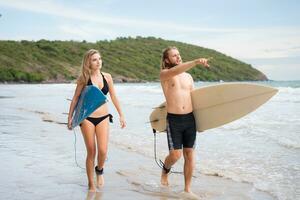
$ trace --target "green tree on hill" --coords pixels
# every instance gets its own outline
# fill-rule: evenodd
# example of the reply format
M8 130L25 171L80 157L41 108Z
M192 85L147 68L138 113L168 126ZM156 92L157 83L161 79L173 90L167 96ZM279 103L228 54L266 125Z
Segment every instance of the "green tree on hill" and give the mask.
M214 50L180 42L165 40L159 38L138 36L135 38L129 37L127 38L121 37L114 40L105 40L92 43L85 41L80 42L76 41L50 41L46 40L32 41L0 41L0 82L46 82L50 81L59 82L74 80L79 75L82 56L89 49L93 48L99 50L103 58L103 71L111 73L113 77L123 77L123 80L132 81L158 81L161 53L163 49L169 46L176 46L182 53L183 60L190 60L200 57L213 57L211 64L211 69L207 69L200 67L192 68L190 72L195 80L210 81L216 81L220 80L229 81L242 81L267 80L266 76L248 64L242 62Z

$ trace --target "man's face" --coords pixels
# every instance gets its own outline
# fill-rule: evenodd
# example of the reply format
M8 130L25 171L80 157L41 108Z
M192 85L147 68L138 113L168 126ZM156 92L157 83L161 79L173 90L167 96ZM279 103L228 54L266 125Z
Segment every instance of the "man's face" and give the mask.
M173 67L181 63L182 63L182 61L179 51L176 49L171 49L168 53L168 59L167 57L166 61L168 64L169 65L172 67Z

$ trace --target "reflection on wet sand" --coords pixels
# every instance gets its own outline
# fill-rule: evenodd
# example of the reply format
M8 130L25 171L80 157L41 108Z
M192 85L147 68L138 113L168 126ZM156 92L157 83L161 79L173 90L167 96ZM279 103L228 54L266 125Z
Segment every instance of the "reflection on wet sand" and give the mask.
M88 191L87 193L86 200L101 200L102 198L102 194L103 196L102 190L101 192L97 191L98 192L92 192Z

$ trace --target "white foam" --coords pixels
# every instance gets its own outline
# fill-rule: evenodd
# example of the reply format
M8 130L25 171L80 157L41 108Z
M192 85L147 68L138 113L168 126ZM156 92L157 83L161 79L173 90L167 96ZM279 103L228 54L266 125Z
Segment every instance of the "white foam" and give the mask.
M197 135L198 139L196 148L197 158L197 168L202 173L227 177L237 181L253 183L256 188L269 192L281 200L294 199L298 197L295 191L299 190L299 169L300 163L299 154L300 142L299 136L300 108L299 104L300 98L300 88L279 87L279 93L273 98L256 111L242 119L217 129L213 129ZM0 88L0 96L13 96L17 98L5 99L0 99L3 113L10 113L1 123L1 141L0 148L10 148L15 139L22 137L22 143L14 143L15 149L9 149L20 154L24 151L31 154L32 140L37 143L33 146L37 148L50 148L50 144L58 141L53 139L49 141L49 146L38 146L39 142L44 140L52 133L44 123L29 124L32 120L41 121L41 116L30 111L40 111L51 114L59 119L67 119L60 113L68 111L69 102L65 99L73 95L74 84L60 85L50 84L52 85L10 85ZM127 122L128 127L124 130L119 130L118 117L110 102L111 113L115 113L115 123L111 125L111 142L125 149L153 158L153 135L150 125L146 123L152 108L164 99L159 84L116 84L116 88ZM162 159L168 152L165 134L163 133L158 135L157 141L158 157ZM73 138L59 142L64 148L53 150L59 152L64 151L65 145L69 144L70 157L73 157ZM77 144L83 148L79 153L84 154L84 143L81 139ZM41 130L39 136L30 133L34 130ZM19 131L11 132L11 126L16 127ZM84 156L81 157L80 163L84 163ZM51 159L56 160L50 155L46 155ZM17 119L12 116L23 116ZM69 164L73 164L72 158ZM155 186L145 184L154 188ZM33 119L28 121L28 117ZM23 147L29 145L27 149ZM29 168L31 163L27 163ZM42 157L34 159L42 159ZM53 168L57 167L53 164Z

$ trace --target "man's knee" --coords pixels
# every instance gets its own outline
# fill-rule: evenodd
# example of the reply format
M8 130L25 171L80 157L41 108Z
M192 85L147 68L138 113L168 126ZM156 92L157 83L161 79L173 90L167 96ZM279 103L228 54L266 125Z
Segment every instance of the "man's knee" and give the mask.
M180 159L182 154L181 150L174 150L170 151L170 157L173 159L171 160L176 160L176 161Z
M185 149L184 148L183 153L185 160L189 160L193 159L194 153L194 149L190 148L186 148L188 149Z

